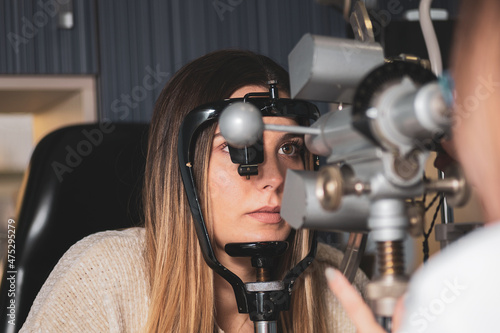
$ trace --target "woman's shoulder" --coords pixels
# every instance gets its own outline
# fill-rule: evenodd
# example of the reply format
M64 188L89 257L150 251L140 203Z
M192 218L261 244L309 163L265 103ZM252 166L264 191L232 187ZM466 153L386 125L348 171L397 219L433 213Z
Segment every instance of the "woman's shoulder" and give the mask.
M318 242L318 246L316 256L317 261L326 263L336 268L339 268L342 261L343 256L343 252L336 248L332 246L322 242Z
M90 328L90 331L108 331L113 323L130 329L141 323L148 300L146 271L143 257L145 232L143 228L132 228L119 231L104 231L86 237L75 244L65 253L49 276L39 293L33 305L24 327L25 331L47 331L60 332ZM123 315L126 315L120 320L114 320ZM130 331L126 329L118 331Z
M315 259L317 268L315 271L317 275L316 278L319 283L320 289L325 291L323 294L325 298L327 306L327 313L332 314L328 321L328 332L356 332L356 328L349 318L338 300L328 289L327 283L324 272L327 267L333 267L337 269L340 269L344 254L342 251L327 244L319 242ZM365 286L368 280L365 274L358 268L353 284L363 297Z
M318 241L318 246L317 253L315 259L321 266L325 268L328 266L330 266L340 270L341 265L344 255L344 253L338 249L330 245ZM365 273L359 268L356 273L353 284L363 295L365 287L368 282L368 279Z
M137 253L137 250L143 250L145 234L144 228L136 227L135 228L131 228L119 230L111 230L99 232L86 237L74 244L65 254L61 260L66 260L94 253L97 254L101 251L111 250L118 250L128 252Z
M73 245L63 256L59 261L47 280L44 286L50 289L54 286L60 285L66 281L76 279L80 281L88 280L88 282L93 284L97 283L101 285L105 284L113 275L120 276L120 274L127 273L120 278L121 281L127 281L127 276L136 276L144 274L144 241L145 233L143 228L130 228L130 229L106 231L96 233L86 237Z
M69 251L77 249L81 247L83 248L87 248L90 246L102 246L118 244L127 245L125 244L134 245L138 245L143 244L144 239L145 235L145 230L141 227L134 227L132 228L123 229L117 230L110 230L98 232L85 237L76 243L71 247Z
M100 232L87 236L70 247L60 260L51 274L57 276L72 270L78 269L82 270L92 267L106 267L107 271L118 269L121 265L125 265L131 261L137 262L143 259L144 239L145 235L144 228L131 228L122 230L113 230Z

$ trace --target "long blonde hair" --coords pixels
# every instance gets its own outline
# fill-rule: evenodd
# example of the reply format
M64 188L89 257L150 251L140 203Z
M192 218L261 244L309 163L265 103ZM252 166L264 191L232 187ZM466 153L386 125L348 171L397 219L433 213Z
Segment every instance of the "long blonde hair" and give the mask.
M288 75L285 70L270 59L247 51L225 50L213 52L194 61L180 69L163 90L156 103L150 129L143 198L146 235L145 258L149 275L150 291L150 305L145 332L212 332L216 329L213 272L204 261L194 228L194 224L184 190L178 165L177 151L178 131L182 120L189 111L202 104L227 98L235 91L247 85L266 87L269 80L278 80L280 91L289 91ZM326 306L319 290L312 282L312 273L306 271L295 284L290 311L282 313L280 322L281 332L326 332ZM204 215L207 216L207 174L212 141L215 129L214 124L202 132L197 141L193 168ZM293 232L293 240L282 265L282 273L286 272L307 254L310 246L310 236L308 231ZM206 227L211 230L209 220Z

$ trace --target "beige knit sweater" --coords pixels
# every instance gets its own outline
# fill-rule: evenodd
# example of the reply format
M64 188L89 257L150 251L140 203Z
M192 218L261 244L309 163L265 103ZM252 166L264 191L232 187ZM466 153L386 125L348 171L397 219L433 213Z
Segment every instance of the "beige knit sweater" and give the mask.
M51 333L104 332L116 333L121 332L139 332L145 323L149 305L148 288L143 253L144 237L145 233L143 228L132 228L121 231L106 231L89 236L71 247L59 262L43 286L35 301L20 333L35 332ZM354 327L335 298L327 289L325 280L320 282L325 285L325 296L328 300L331 315L331 332L356 332ZM316 260L323 264L338 267L342 257L341 252L320 243ZM358 272L354 284L362 291L367 279L362 272Z

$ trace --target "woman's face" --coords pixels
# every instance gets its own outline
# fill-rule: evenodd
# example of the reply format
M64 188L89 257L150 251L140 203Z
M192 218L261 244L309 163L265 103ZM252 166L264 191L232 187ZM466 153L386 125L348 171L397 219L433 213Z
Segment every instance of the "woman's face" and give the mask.
M211 217L213 224L216 246L223 249L225 244L235 242L282 241L288 237L291 227L281 218L280 213L285 174L287 169L304 169L300 152L303 148L304 142L302 137L286 133L265 131L263 135L264 149L264 162L258 166L258 175L247 178L239 175L237 169L239 165L232 163L226 141L217 126L213 143L208 173L208 182ZM263 117L264 124L297 125L294 120L282 117ZM238 90L230 98L242 97L249 92L264 92L268 91L260 87L250 86Z

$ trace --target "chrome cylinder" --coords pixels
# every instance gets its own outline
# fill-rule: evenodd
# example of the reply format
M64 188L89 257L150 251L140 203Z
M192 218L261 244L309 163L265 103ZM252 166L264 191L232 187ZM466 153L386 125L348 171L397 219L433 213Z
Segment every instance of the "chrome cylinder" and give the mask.
M255 333L277 333L277 322L275 321L258 321L254 322Z

